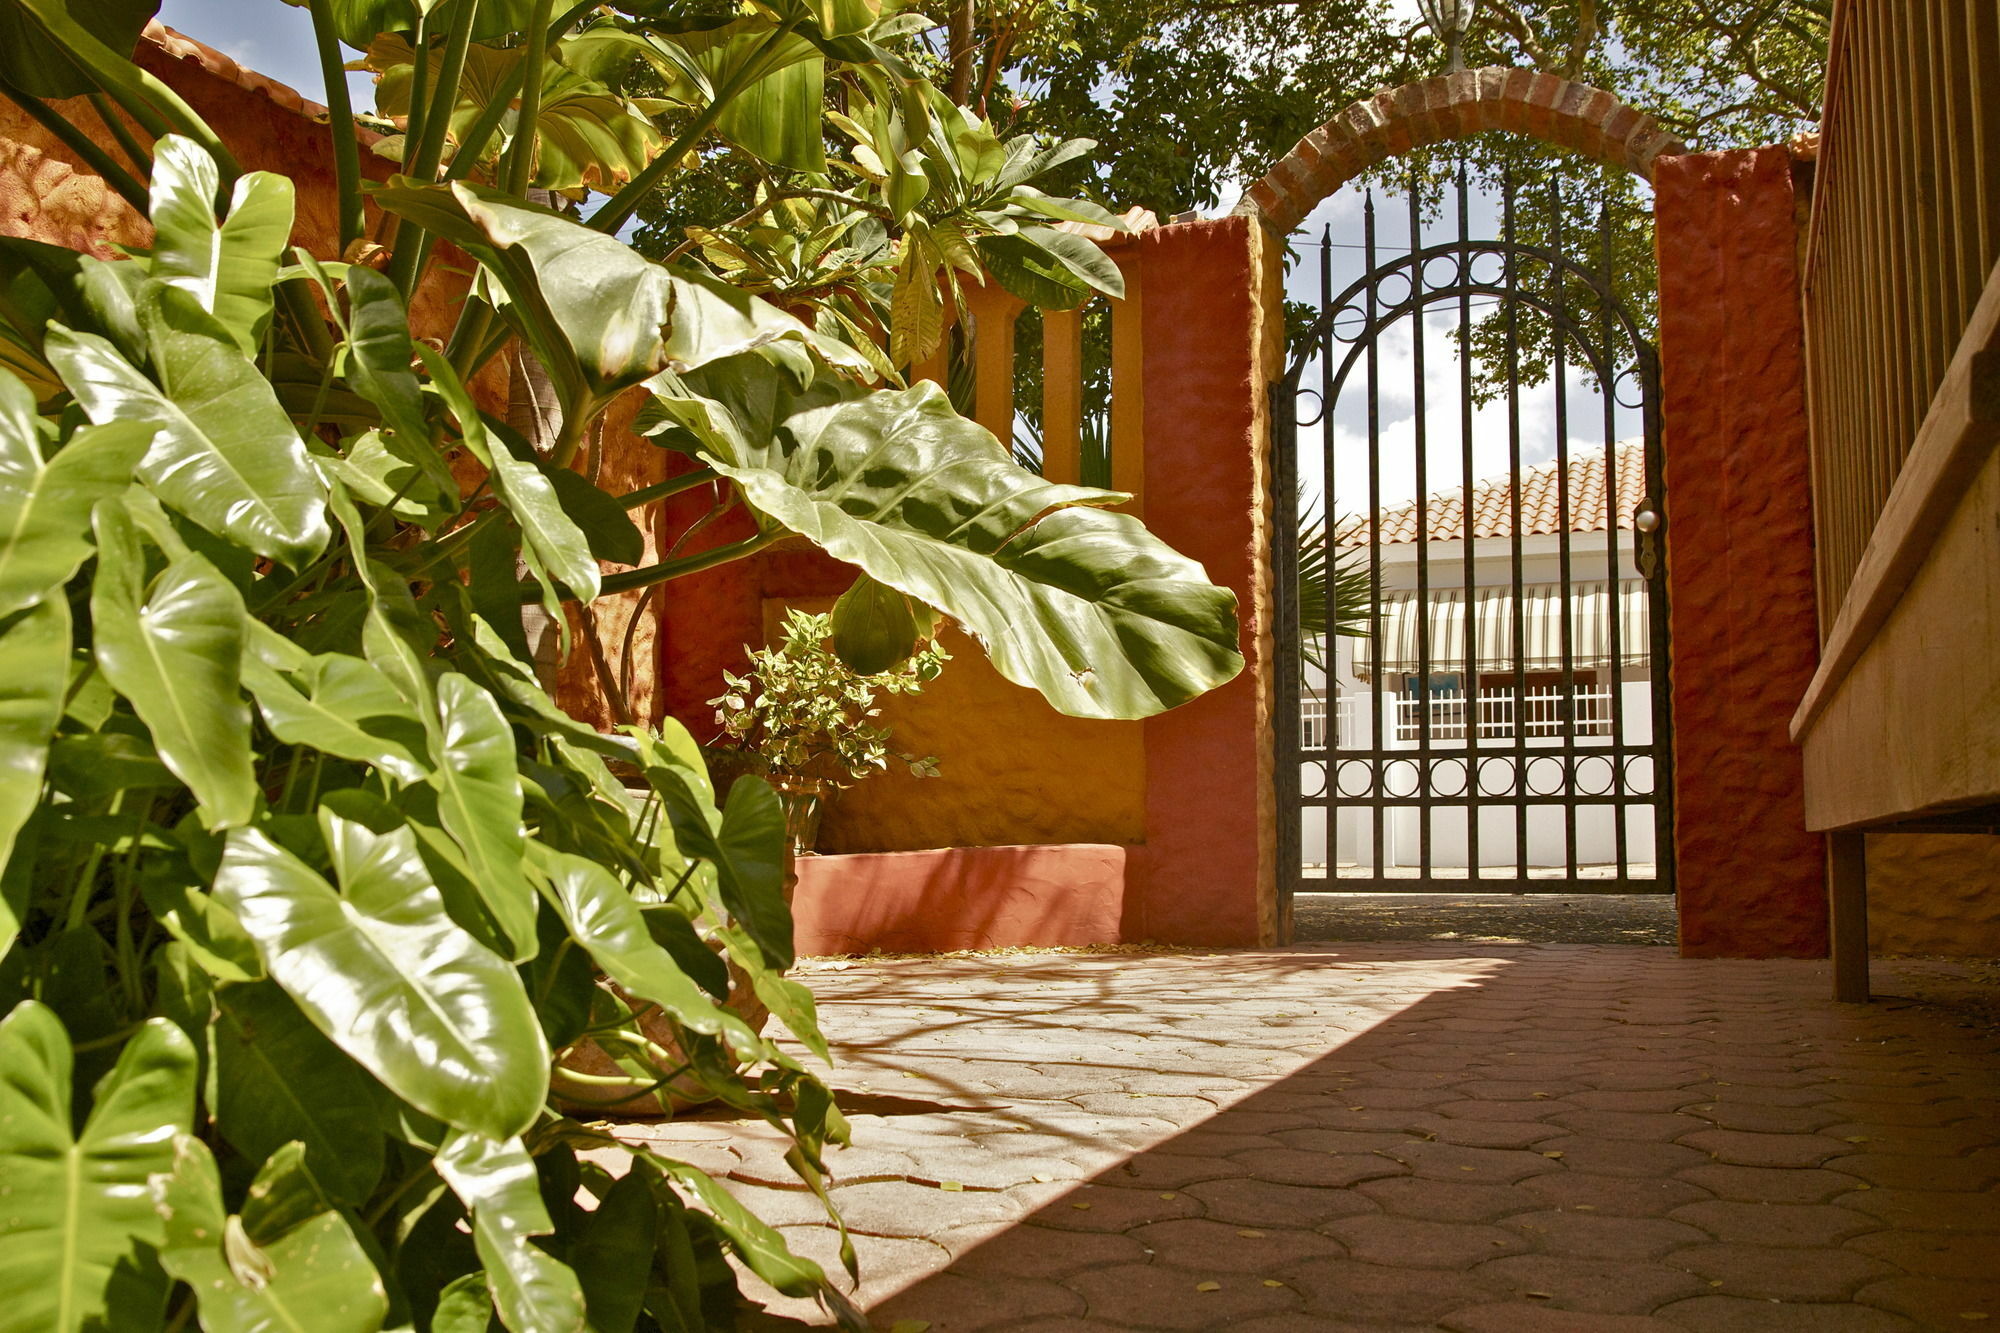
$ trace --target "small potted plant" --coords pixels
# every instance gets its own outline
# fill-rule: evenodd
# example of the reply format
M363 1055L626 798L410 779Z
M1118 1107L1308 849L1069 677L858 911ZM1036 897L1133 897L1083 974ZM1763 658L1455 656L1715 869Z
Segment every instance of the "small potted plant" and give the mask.
M938 776L936 757L917 757L891 748L891 730L878 722L877 695L913 694L936 677L949 655L932 640L892 670L866 676L846 665L831 647L832 617L793 609L788 611L778 646L750 651L750 668L741 675L725 673L726 692L711 701L724 732L718 744L741 753L775 786L787 811L787 830L795 855L812 852L823 807L830 794L900 763L918 777Z

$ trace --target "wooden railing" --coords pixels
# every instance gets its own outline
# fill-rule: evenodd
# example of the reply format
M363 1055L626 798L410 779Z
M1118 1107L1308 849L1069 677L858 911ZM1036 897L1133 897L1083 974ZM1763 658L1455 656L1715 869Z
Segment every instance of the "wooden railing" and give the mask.
M1896 484L1960 350L2000 252L2000 7L1987 0L1837 0L1833 23L1827 93L1802 271L1820 614L1823 635L1832 635Z

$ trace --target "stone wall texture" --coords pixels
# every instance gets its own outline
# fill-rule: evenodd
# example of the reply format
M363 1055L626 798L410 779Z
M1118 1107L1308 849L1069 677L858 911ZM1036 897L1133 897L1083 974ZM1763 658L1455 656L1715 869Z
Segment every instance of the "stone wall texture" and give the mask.
M1785 148L1660 157L1655 170L1675 751L1676 845L1682 948L1689 957L1823 957L1827 947L1823 841L1804 829L1802 757L1787 735L1787 724L1816 667L1817 639L1792 176Z
M1867 836L1869 936L1872 953L2000 958L2000 836L1935 834L1887 834Z

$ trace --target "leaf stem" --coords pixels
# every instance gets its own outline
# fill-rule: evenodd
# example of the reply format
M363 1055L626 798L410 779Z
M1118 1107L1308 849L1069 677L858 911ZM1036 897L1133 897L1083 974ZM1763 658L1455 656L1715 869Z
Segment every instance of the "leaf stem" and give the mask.
M514 138L501 171L501 187L511 195L524 196L532 179L539 131L540 108L545 80L542 69L548 48L553 0L533 0L522 63L523 79Z
M606 576L600 581L600 596L649 586L719 566L749 556L789 534L779 531L765 532L690 556Z
M337 191L339 252L344 259L354 243L365 234L365 215L360 186L361 179L358 134L331 10L332 0L309 0L317 56L323 76L333 142L333 153Z

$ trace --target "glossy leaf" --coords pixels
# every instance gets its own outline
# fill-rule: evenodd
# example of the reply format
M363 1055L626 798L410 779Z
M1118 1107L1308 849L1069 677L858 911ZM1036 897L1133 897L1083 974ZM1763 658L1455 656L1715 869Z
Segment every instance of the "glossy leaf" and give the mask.
M0 3L0 77L23 93L40 98L70 98L97 91L100 85L68 56L60 42L50 37L17 0ZM159 10L159 0L94 0L90 3L69 5L73 18L114 52L124 55L132 51L147 24Z
M256 553L298 568L321 552L329 538L322 485L270 384L232 342L227 331L185 292L161 285L149 289L139 311L158 384L142 376L105 339L56 327L48 333L47 352L88 416L99 424L123 419L158 426L158 432L138 472L163 502L215 534L240 542Z
M564 509L555 487L534 460L517 456L505 439L489 432L475 404L446 359L426 347L421 352L435 384L456 417L464 444L487 470L495 490L522 531L523 539L545 568L581 600L593 600L600 589L599 570L584 534Z
M644 259L621 242L551 211L479 186L426 187L399 176L373 194L379 204L465 247L489 266L511 297L504 313L519 322L556 383L570 386L588 409L663 369L689 369L781 339L809 344L829 363L872 374L866 359L843 344L819 337L810 327L770 303L691 269L671 269Z
M25 1000L0 1022L0 1179L5 1181L4 1243L0 1243L0 1320L9 1329L78 1333L88 1329L146 1330L159 1327L168 1285L152 1253L164 1235L147 1188L148 1177L172 1169L174 1135L188 1128L193 1109L197 1062L193 1045L179 1028L162 1017L148 1020L125 1045L112 1072L97 1086L81 1133L72 1133L72 1050L68 1036L50 1008Z
M33 604L68 581L91 550L89 514L98 500L125 490L153 435L150 426L128 422L82 429L51 457L46 453L35 402L17 379L0 371L0 616Z
M570 1262L584 1291L591 1333L634 1333L650 1278L657 1239L658 1209L652 1188L641 1170L629 1170L601 1199L571 1251Z
M388 1314L387 1290L347 1220L339 1213L323 1206L275 1235L258 1235L247 1217L226 1217L219 1174L207 1145L190 1135L176 1136L172 1169L151 1179L153 1202L165 1225L161 1261L169 1273L188 1284L198 1300L201 1327L207 1333L374 1333ZM285 1155L270 1161L249 1190L253 1202L285 1187L272 1169L293 1160Z
M91 599L96 661L108 680L131 704L148 729L160 757L222 825L241 825L250 820L259 797L250 752L249 712L240 695L239 674L246 616L240 595L206 558L192 551L177 558L146 589L143 558L130 520L114 500L100 503L95 519L100 561Z
M492 1295L504 1325L515 1333L580 1333L585 1326L585 1301L577 1276L569 1267L530 1242L532 1236L548 1234L554 1229L541 1194L535 1163L517 1138L458 1132L448 1138L435 1159L436 1169L472 1214L473 1235Z
M423 468L438 488L456 496L456 487L447 468L430 445L431 432L425 413L421 387L413 369L414 345L402 296L385 276L357 265L347 270L345 281L349 353L345 374L350 385L381 412L387 432L402 437L398 452Z
M631 995L657 1005L680 1024L704 1034L724 1036L743 1059L754 1058L760 1047L758 1035L738 1016L713 1002L650 934L641 911L629 892L603 867L580 856L543 850L537 858L544 892L570 932L604 973Z
M212 1107L220 1133L249 1161L262 1161L293 1140L303 1144L308 1166L333 1197L355 1206L365 1203L382 1173L384 1158L383 1108L374 1081L315 1028L277 985L266 981L220 986L214 993L217 1014L211 1030L214 1098Z
M270 974L320 1030L391 1089L422 1111L448 1123L502 1138L522 1131L535 1119L546 1093L549 1052L515 970L452 922L407 830L380 836L331 814L322 819L344 889L338 894L319 875L256 829L233 831L216 880L216 892L256 941Z
M808 1297L818 1293L825 1284L824 1272L815 1261L792 1254L781 1233L761 1220L709 1175L694 1166L650 1155L645 1159L675 1183L692 1193L728 1240L730 1247L750 1270L783 1294Z
M365 659L343 654L314 656L297 675L296 682L251 656L243 660L242 677L272 733L285 742L379 767L398 781L407 784L421 781L429 772L424 731L419 718L383 673Z
M151 215L156 234L148 262L153 277L189 293L225 328L246 355L255 355L271 319L276 274L293 225L294 189L290 178L265 172L246 173L233 184L226 218L218 224L214 208L221 182L215 162L203 148L179 135L166 135L155 144L151 189Z
M1121 501L1119 493L1049 483L1011 462L990 433L954 413L942 390L931 384L864 394L824 379L799 395L758 358L739 358L679 381L656 380L658 413L693 433L702 456L739 484L752 507L878 581L950 616L981 642L1002 676L1039 691L1061 712L1083 717L1142 718L1175 706L1230 679L1242 668L1233 594L1208 582L1200 566L1170 550L1133 517L1089 508Z
M0 619L0 872L9 864L17 837L42 800L43 777L54 732L62 716L72 633L68 600L57 597ZM0 895L0 955L11 944L21 923L4 895Z
M515 962L533 955L535 944L536 898L522 867L526 846L522 822L522 794L512 732L494 699L463 674L444 675L437 684L439 729L429 783L436 793L440 820L465 855L471 875L494 918L512 944Z
M622 503L577 473L566 469L551 469L547 474L562 507L586 538L591 554L600 560L629 565L638 565L645 557L645 538Z
M785 841L783 806L769 785L756 777L741 777L730 790L722 818L717 818L708 804L676 769L648 766L646 776L663 801L680 852L688 858L708 861L715 867L719 891L730 915L742 925L768 967L782 971L794 961L793 918L783 896Z

